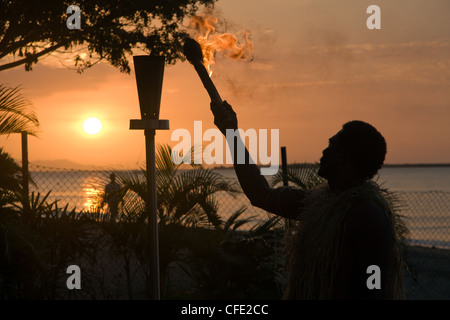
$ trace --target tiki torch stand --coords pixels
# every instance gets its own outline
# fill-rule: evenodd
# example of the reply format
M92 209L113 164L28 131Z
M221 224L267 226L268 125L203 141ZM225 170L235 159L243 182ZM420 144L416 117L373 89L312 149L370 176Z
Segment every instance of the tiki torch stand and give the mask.
M130 119L130 130L144 130L146 147L147 197L146 203L148 218L149 244L150 264L149 263L150 286L150 298L155 301L160 299L159 247L157 212L156 166L155 159L155 138L156 130L165 130L169 129L169 120L159 120L159 114L164 70L165 58L161 56L133 56L139 100L141 115L141 119Z

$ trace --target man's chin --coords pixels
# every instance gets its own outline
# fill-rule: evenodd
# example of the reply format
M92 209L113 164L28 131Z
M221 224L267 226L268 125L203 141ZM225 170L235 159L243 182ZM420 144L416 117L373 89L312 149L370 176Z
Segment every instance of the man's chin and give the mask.
M326 175L326 170L321 166L320 166L318 171L318 175L323 178L325 179L327 178Z

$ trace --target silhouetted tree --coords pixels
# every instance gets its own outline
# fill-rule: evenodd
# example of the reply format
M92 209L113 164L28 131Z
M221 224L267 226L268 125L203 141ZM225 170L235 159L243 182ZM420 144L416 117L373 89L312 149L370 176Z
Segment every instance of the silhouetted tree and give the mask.
M165 55L167 63L172 64L178 59L183 58L181 49L186 32L182 30L181 24L184 18L193 14L197 11L199 6L213 4L216 0L178 0L174 1L160 0L145 0L123 1L102 0L92 1L84 0L70 1L48 0L44 1L14 0L0 0L0 71L22 65L28 71L32 70L32 65L38 62L40 58L55 51L70 53L79 72L93 65L102 60L107 60L110 64L129 74L130 68L126 56L131 54L133 48L140 48L148 53ZM69 29L66 23L72 13L66 13L69 6L75 4L81 9L80 29ZM11 59L1 62L1 59L8 56L14 56L13 62Z

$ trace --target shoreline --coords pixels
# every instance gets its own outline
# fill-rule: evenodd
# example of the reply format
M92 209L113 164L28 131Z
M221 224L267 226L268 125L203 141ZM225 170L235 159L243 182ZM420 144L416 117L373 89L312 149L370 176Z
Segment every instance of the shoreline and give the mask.
M408 239L407 245L413 247L418 247L423 248L434 249L445 250L450 251L450 241L440 241L426 240L422 240Z

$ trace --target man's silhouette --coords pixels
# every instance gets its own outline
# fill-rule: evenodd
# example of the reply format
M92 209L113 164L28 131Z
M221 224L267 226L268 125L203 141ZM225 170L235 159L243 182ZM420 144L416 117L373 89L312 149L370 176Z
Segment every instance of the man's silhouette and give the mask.
M108 183L105 187L105 200L107 201L111 217L111 221L115 221L116 218L118 214L118 206L119 202L118 198L118 194L117 194L120 189L120 188L119 184L115 181L116 176L115 173L111 173L110 176L110 183Z
M402 262L396 225L400 223L392 213L384 192L371 180L383 164L386 152L386 143L382 135L371 125L361 121L352 121L345 124L339 132L329 139L329 145L323 151L318 174L327 180L327 185L308 191L288 186L271 188L256 166L248 161L249 155L246 149L246 164L237 164L236 142L234 153L234 167L240 184L245 194L253 205L280 216L299 221L290 249L288 284L285 297L289 299L404 299L402 276ZM217 126L224 135L227 129L237 129L237 117L231 106L225 100L223 104L212 102L211 107ZM381 283L380 290L368 285L371 266L378 266L380 271L378 277Z

